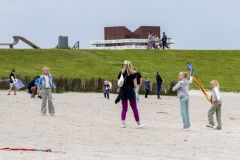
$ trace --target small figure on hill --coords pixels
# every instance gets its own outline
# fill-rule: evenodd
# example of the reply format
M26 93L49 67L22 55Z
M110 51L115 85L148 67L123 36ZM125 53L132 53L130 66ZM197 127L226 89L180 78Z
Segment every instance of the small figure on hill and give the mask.
M162 46L164 51L165 49L165 47L169 49L168 45L167 44L167 40L168 40L167 36L165 32L163 32L163 36L161 42L162 40Z
M151 32L149 32L148 37L148 44L147 49L152 49L153 47L152 43L153 35Z

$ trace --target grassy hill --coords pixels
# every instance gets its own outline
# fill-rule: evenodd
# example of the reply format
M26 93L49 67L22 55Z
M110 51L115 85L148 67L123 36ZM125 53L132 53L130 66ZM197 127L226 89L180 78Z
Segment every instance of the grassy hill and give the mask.
M7 77L11 68L15 68L17 72L17 75L26 76L34 76L41 73L41 68L45 65L50 66L52 73L55 77L76 78L88 79L98 77L109 79L116 79L116 77L121 68L123 60L127 59L132 61L134 66L139 69L144 77L149 76L152 81L154 81L156 72L160 71L166 82L176 81L178 72L186 70L186 63L191 61L194 65L196 73L202 81L206 88L208 88L210 79L215 79L219 80L222 90L227 91L240 91L240 78L238 74L240 70L240 51L209 51L175 50L165 51L131 50L118 51L106 50L57 50L53 49L49 50L18 50L0 49L0 77ZM193 86L194 89L197 86Z

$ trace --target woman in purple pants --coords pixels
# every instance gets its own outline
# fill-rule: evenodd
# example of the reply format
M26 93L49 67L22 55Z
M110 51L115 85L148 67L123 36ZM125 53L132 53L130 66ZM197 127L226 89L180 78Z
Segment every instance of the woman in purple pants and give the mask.
M123 86L118 88L118 91L120 94L121 99L122 103L122 112L121 116L122 124L121 128L126 128L125 123L126 116L128 108L128 100L129 102L134 114L134 117L137 123L137 127L140 128L144 127L144 125L140 123L139 115L137 107L136 98L135 88L137 85L137 78L136 71L133 70L132 62L124 60L123 67L121 72L119 73L118 78L119 80L122 75L124 79L124 83Z

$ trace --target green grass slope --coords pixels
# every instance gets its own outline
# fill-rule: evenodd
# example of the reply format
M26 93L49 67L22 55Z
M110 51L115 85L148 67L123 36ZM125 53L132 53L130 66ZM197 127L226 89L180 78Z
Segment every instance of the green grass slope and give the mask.
M211 79L215 79L219 80L222 90L227 91L240 91L240 78L238 74L240 70L240 51L197 51L173 50L165 51L131 50L116 51L110 50L54 50L56 49L48 50L18 50L0 49L0 77L4 77L8 76L10 69L14 67L17 71L17 75L26 76L34 76L41 73L41 68L46 65L50 67L54 76L58 77L62 76L68 78L75 78L79 77L85 79L97 77L112 79L116 79L117 75L121 68L121 63L126 59L132 61L134 66L139 69L144 77L149 76L152 81L154 81L156 72L160 71L165 82L176 81L178 72L186 70L186 63L191 61L194 65L196 73L207 89L209 86L209 82Z

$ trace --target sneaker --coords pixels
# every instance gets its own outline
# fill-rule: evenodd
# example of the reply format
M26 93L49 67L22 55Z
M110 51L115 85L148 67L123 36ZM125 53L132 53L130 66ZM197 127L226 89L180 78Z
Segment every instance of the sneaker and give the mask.
M142 125L138 125L137 128L140 129L145 127L145 124L140 124Z
M214 128L215 125L209 124L205 126L209 128Z
M214 129L217 130L222 130L222 127L218 126Z
M16 95L18 94L13 94Z
M53 117L54 117L54 113L51 113L50 116Z
M7 95L11 95L9 92Z
M42 116L46 116L46 113L42 113Z
M183 127L184 132L185 131L189 131L189 127Z
M120 127L122 128L126 128L126 126L122 124Z

